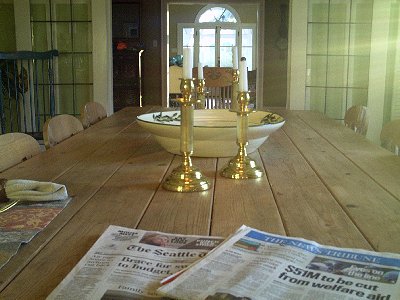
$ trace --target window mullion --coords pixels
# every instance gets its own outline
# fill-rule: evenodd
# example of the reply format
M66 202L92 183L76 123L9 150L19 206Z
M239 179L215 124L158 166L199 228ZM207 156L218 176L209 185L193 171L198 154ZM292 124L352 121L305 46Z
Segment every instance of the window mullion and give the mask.
M215 40L215 66L218 67L220 66L220 34L221 28L220 26L216 26L215 31L216 29Z
M199 41L200 40L199 35L199 28L196 26L195 25L194 32L194 62L194 66L197 66L197 62L199 61L199 54L200 50Z
M242 36L241 31L242 27L240 26L238 26L237 29L237 44L239 60L240 62L240 58L242 57Z

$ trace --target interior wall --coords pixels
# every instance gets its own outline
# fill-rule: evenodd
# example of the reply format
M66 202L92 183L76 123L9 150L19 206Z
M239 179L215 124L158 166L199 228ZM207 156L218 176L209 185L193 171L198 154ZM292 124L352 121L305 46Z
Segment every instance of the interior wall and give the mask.
M281 50L283 45L282 38L283 34L280 35L280 31L288 30L288 16L282 19L286 24L281 24L281 5L286 5L288 14L289 6L289 0L267 0L265 3L265 29L264 74L264 95L263 103L265 107L285 107L287 100L287 78L288 56L287 50Z
M15 27L14 16L14 7L13 3L0 3L0 29L1 27L0 34L0 51L8 52L12 52L16 51Z
M173 56L177 54L177 23L193 23L197 14L199 10L206 5L186 4L170 4L169 7L169 47L170 45L169 52L169 56Z
M162 105L162 100L161 93L162 89L161 84L161 49L160 51L161 43L161 8L159 0L146 0L141 2L141 39L145 46L145 48L142 59L143 64L142 69L143 105Z

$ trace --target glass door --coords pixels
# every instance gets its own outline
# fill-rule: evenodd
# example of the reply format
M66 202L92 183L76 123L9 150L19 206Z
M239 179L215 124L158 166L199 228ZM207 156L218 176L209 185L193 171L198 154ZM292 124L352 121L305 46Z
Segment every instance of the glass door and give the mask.
M216 55L218 59L218 66L221 67L232 67L233 64L232 59L232 46L236 46L238 44L236 43L237 31L234 29L224 29L218 28L217 33L219 30L219 42L218 53L216 53Z
M202 63L205 66L211 67L216 66L217 62L218 62L216 53L218 48L216 45L216 32L215 28L208 28L206 29L199 29L198 34L199 39L198 42L199 48L195 47L195 52L198 48L198 53L195 53L195 56L199 58L198 61Z
M198 48L198 53L195 53L195 57L199 57L199 62L210 67L232 67L232 46L236 45L237 29L223 29L217 25L217 27L202 29L198 29L198 42L199 48L195 47L195 52Z

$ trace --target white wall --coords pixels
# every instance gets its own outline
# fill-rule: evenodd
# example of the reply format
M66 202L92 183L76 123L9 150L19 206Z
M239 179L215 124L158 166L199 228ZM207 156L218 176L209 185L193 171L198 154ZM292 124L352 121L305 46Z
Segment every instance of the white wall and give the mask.
M388 47L390 6L390 1L374 1L371 40L370 65L369 78L368 101L369 123L367 135L367 138L379 144L380 142L379 136L382 128L383 120L386 78L385 77L387 73L386 71Z
M383 122L385 91L389 25L390 15L390 0L374 1L371 40L370 64L369 77L368 98L369 126L367 134L367 138L378 144L380 143L379 137ZM290 4L289 33L288 93L288 108L301 110L305 109L305 91L307 32L307 1L303 0L292 0Z
M102 104L106 108L108 115L113 114L113 84L112 71L113 67L112 62L112 10L111 0L92 0L92 19L93 53L93 100Z
M32 51L31 33L30 24L30 5L29 0L14 0L14 14L16 22L15 23L16 47L17 51Z
M306 61L307 35L307 10L308 6L307 1L301 0L291 0L289 11L289 23L288 68L287 108L294 110L305 110L305 105Z

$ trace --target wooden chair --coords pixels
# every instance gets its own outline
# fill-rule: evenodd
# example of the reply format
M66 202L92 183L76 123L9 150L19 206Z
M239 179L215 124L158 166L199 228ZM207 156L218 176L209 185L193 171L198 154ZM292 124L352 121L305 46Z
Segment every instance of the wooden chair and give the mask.
M183 68L176 65L173 65L169 67L169 106L172 107L177 107L180 105L178 101L176 99L182 96L180 88L181 80L182 76Z
M203 71L205 82L205 88L206 92L205 97L205 108L210 109L227 109L231 107L232 95L232 91L233 75L232 68L224 67L204 67ZM197 78L197 67L193 69L193 76Z
M396 120L394 120L389 122L383 127L380 135L381 145L387 149L393 152L397 155L400 155L400 119Z
M344 121L345 126L349 127L357 133L361 134L365 136L368 128L368 126L367 107L363 106L352 106L347 110L345 114Z
M40 153L40 146L38 142L32 136L22 133L8 133L6 134L0 135L0 172L32 157Z
M251 70L253 71L248 71L248 87L250 95L250 102L254 104L256 103L256 86L257 70Z
M82 124L80 120L73 116L64 114L63 115L59 115L47 120L45 124L44 123L43 134L44 141L46 148L53 147L64 140L76 134L84 129Z
M105 109L100 103L96 102L87 102L83 107L81 111L81 121L84 128L87 128L92 125L107 117L107 113Z

